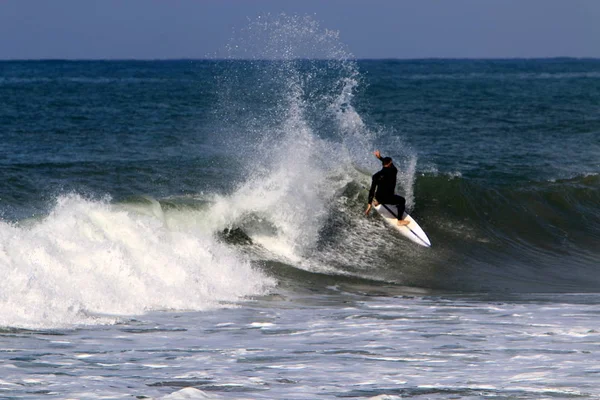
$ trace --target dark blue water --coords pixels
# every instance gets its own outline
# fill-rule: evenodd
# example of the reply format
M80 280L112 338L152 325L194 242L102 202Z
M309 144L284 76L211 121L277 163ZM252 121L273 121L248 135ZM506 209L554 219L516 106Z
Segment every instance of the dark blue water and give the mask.
M464 177L481 179L485 184L511 184L525 180L535 181L575 177L583 173L597 171L598 121L597 117L599 93L598 80L599 60L548 59L544 60L497 60L415 61L363 62L364 68L370 70L371 90L367 89L366 103L370 105L368 111L377 123L396 128L406 136L419 152L445 170L457 169Z

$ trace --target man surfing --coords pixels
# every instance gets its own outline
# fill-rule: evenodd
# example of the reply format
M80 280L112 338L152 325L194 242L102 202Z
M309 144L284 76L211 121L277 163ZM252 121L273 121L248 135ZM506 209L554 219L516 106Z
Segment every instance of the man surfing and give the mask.
M410 222L403 219L406 201L403 197L395 194L396 180L398 170L394 165L390 157L381 157L380 151L376 150L373 154L382 161L382 169L372 176L372 183L369 191L368 204L364 215L368 215L372 207L372 204L375 200L375 205L382 204L396 205L398 210L397 218L399 226L406 226Z

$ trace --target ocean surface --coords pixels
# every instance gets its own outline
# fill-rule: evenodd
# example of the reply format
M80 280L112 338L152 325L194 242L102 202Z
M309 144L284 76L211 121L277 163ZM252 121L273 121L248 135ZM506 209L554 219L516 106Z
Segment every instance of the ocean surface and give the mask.
M519 399L600 398L600 59L438 60L355 60L337 37L308 21L294 20L249 40L238 39L223 59L162 61L0 61L0 398L14 399L400 399ZM397 192L407 198L409 212L428 234L433 247L423 248L399 236L374 212L364 215L370 178L382 165L372 154L378 149L400 169Z

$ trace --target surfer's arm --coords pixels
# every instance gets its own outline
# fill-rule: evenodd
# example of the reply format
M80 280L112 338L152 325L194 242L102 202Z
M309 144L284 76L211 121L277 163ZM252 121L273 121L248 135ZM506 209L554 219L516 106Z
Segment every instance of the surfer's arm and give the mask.
M382 157L380 151L378 150L377 149L374 153L375 156L382 162L382 166L385 166L384 162L384 158L386 157Z
M375 192L377 185L377 180L378 174L374 174L372 178L372 182L370 187L368 199L368 204L370 205L372 202L374 198Z
M378 172L372 176L372 181L369 192L368 201L368 207L365 213L368 214L373 203L373 201L375 206L376 206L380 203L378 203L377 199L375 199L375 194L381 179L382 171Z
M377 185L379 172L373 175L372 180L371 186L369 192L367 209L365 211L365 215L368 215L370 211L372 206L372 202L374 201L374 197Z

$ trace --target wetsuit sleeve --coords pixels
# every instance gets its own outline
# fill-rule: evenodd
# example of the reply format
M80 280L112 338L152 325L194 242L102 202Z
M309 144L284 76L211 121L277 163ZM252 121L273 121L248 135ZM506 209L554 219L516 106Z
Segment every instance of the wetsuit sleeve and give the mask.
M372 180L371 186L369 191L368 204L372 204L370 203L372 202L374 197L378 179L378 173L377 173L373 175Z

